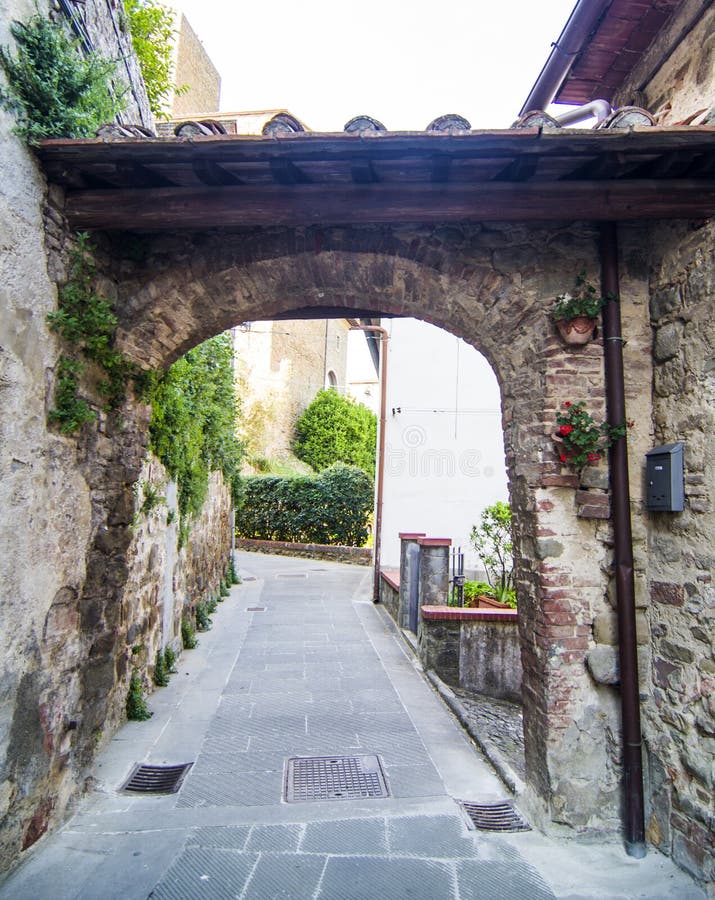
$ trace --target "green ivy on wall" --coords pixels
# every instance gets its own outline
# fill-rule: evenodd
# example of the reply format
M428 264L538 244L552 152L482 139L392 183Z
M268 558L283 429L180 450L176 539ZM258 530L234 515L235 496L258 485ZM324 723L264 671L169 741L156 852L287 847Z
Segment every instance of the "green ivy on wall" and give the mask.
M48 314L47 319L51 330L60 335L76 354L98 364L103 375L97 386L106 401L105 409L116 409L125 398L128 381L134 372L134 368L113 345L117 321L110 303L95 292L96 267L92 256L93 248L86 233L79 233L69 255L69 271L67 280L58 290L58 309ZM86 402L78 396L79 379L86 368L79 358L63 355L59 360L55 392L55 407L49 412L49 420L57 425L64 434L73 434L84 424L93 420L95 415Z
M8 47L0 47L0 64L7 78L8 87L0 92L0 103L18 117L15 133L33 144L44 138L57 137L81 138L93 136L99 126L113 120L123 107L122 98L114 95L110 87L116 63L105 60L95 51L84 56L77 43L71 40L62 26L38 14L24 23L15 21L9 26L16 45L16 55L12 55Z
M157 381L149 397L153 410L150 428L151 447L178 485L179 508L183 525L200 512L207 492L209 471L221 470L226 480L235 490L243 454L243 446L235 435L239 411L234 381L233 346L230 334L222 334L209 340L190 351L170 367Z

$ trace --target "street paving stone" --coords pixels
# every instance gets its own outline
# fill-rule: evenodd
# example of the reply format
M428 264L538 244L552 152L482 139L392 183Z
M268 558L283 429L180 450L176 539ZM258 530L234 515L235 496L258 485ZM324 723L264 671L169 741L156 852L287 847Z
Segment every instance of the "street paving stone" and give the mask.
M534 900L634 896L664 900L696 900L704 895L669 863L650 860L650 873L667 867L667 891L634 875L619 848L598 849L592 859L573 843L566 848L534 832L503 836L473 831L454 799L489 802L507 797L505 789L422 678L386 616L369 601L371 570L353 566L241 553L237 557L246 579L217 610L212 631L201 635L199 649L181 657L182 677L149 698L155 718L120 730L96 765L97 788L62 831L34 847L27 861L0 889L2 900L93 900L117 897L123 900L268 900L279 897L304 900ZM286 803L284 797L287 759L296 756L358 756L376 754L381 759L390 791L389 798ZM168 758L195 762L177 795L127 797L116 790L135 760L163 764ZM638 892L630 895L620 890L628 876Z

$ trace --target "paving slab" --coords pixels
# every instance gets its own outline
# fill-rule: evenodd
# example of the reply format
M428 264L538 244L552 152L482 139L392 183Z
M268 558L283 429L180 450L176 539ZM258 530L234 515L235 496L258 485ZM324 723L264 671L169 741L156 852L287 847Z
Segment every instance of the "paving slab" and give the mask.
M392 898L471 900L475 898L646 898L692 900L705 896L684 873L655 851L639 862L628 858L617 841L595 845L547 837L535 831L500 835L474 831L455 801L492 802L508 798L506 789L423 676L385 612L371 603L372 571L356 566L243 553L236 556L244 580L217 609L212 630L199 636L199 648L183 653L168 687L157 690L148 701L154 718L122 727L94 765L93 787L67 825L26 852L24 862L0 887L0 897L16 900L114 898L285 898L318 900ZM390 796L286 802L285 785L289 757L379 756ZM177 795L136 797L119 789L136 762L156 764L194 763Z

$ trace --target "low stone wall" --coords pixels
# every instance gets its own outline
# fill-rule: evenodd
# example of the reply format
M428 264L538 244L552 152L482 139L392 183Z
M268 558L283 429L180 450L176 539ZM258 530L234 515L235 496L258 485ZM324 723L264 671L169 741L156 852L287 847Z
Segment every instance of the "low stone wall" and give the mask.
M380 602L385 608L395 623L400 627L400 598L399 593L400 579L399 570L389 569L383 569L380 574L379 598Z
M257 552L349 563L367 566L372 565L372 549L368 548L300 543L294 542L271 541L254 539L236 539L236 549L252 552Z
M418 639L420 661L426 670L432 670L447 684L501 699L520 702L522 673L517 612L511 609L505 610L464 608L440 606L423 606L421 610Z

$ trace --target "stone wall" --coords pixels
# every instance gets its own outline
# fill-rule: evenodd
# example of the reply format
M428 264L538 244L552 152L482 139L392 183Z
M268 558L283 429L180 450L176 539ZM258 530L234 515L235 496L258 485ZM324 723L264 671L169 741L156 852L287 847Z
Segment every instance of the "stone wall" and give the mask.
M265 553L331 561L368 566L372 564L372 549L364 547L352 547L336 545L304 544L293 542L273 541L237 538L235 542L235 548L250 552L261 552Z
M146 522L135 519L141 481L166 482L159 464L146 458L149 408L129 397L117 416L104 413L92 370L83 389L99 418L76 437L66 437L47 427L47 414L52 405L57 361L63 348L47 328L46 315L57 307L57 283L65 278L68 235L62 215L63 194L47 188L31 152L12 134L13 118L0 108L0 250L0 392L3 414L0 418L0 591L0 634L4 635L0 661L0 871L12 865L20 853L62 818L72 797L82 790L87 766L123 716L132 647L144 645L131 662L150 665L159 642L174 639L182 606L195 602L197 590L212 590L226 561L230 538L227 492L214 483L211 501L182 553L171 555L176 539L160 514ZM94 44L114 58L124 58L127 47L115 16L105 4L89 0L81 8ZM33 1L11 0L0 20L0 45L11 45L10 20L27 20L38 9ZM146 120L144 87L136 81L129 96L128 121ZM165 617L167 591L174 597L172 615ZM116 299L105 278L106 298Z
M196 114L206 115L218 111L220 94L221 78L201 42L183 13L176 12L178 37L174 49L174 64L173 81L178 87L187 89L173 96L169 113L174 118Z
M493 610L436 606L421 607L418 636L418 647L420 660L425 670L435 672L441 680L451 685L499 699L521 702L522 673L519 636L517 627L518 617L515 610Z
M639 577L639 632L649 638L649 659L643 660L646 698L643 707L647 781L647 838L698 878L714 883L712 798L715 788L715 593L713 584L715 525L713 487L715 480L715 326L712 313L715 290L715 227L711 221L653 225L648 234L649 319L652 330L652 446L681 441L685 444L685 510L681 513L643 513L640 531L645 562ZM639 101L665 124L674 124L705 110L696 120L715 125L715 8L686 0L645 56L615 100L621 103L639 89ZM672 51L682 33L686 38Z
M655 115L659 124L679 124L700 113L697 120L715 124L715 9L697 0L684 0L666 26L645 53L613 100L613 106L632 104L646 108Z
M715 532L715 510L713 506L715 418L715 324L711 313L715 288L715 225L694 224L654 228L652 242L659 249L652 271L650 312L654 333L654 444L684 441L685 509L682 513L650 513L647 520L649 621L652 646L651 686L644 712L652 797L648 821L648 838L693 874L715 880L712 845L713 837L712 799L715 788L715 593L713 583Z
M292 466L297 462L292 455L291 447L296 421L320 390L329 386L328 373L334 374L338 391L344 395L346 388L347 349L348 324L344 319L286 320L274 322L259 321L251 323L248 329L235 329L236 366L240 384L244 416L244 436L246 440L249 460L253 456L276 460L289 460Z

